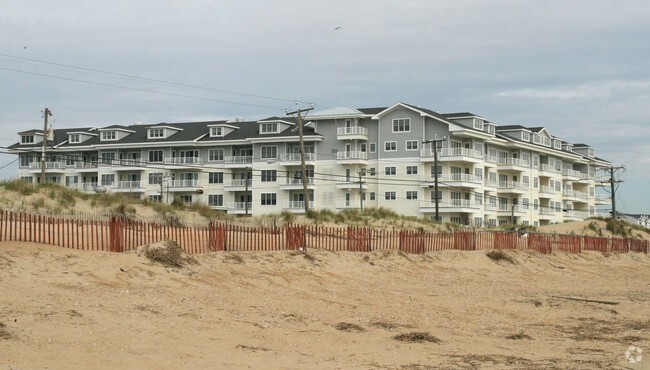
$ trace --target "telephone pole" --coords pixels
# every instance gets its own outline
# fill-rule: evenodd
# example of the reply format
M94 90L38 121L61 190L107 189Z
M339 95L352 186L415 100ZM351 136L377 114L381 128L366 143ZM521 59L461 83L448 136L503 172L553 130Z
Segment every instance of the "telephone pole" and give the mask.
M607 180L601 182L609 184L609 190L605 190L610 194L610 196L612 207L612 216L615 221L617 219L616 200L616 193L619 183L623 182L623 180L616 180L616 172L620 170L623 172L626 170L624 166L618 166L616 167L612 166L603 170L610 175Z
M46 155L46 150L48 138L48 117L52 115L52 112L47 107L43 109L44 122L43 137L43 141L41 161L41 172L40 183L43 184L45 183Z
M301 161L302 180L305 215L307 215L309 208L309 200L308 185L307 170L305 160L305 151L303 129L303 120L304 116L302 115L303 111L305 113L314 109L313 107L306 109L302 110L299 108L295 111L286 113L286 115L291 115L296 114L297 118L297 122L299 134L300 153Z
M433 151L434 157L434 187L435 209L435 221L438 222L440 221L439 214L439 210L438 187L438 151L439 147L438 144L446 141L446 136L441 139L436 139L435 134L433 140L423 140L422 144L432 144Z
M361 177L365 175L365 169L360 169L358 173L359 179L358 184L359 182L359 186L360 206L360 210L362 214L363 212L363 204L364 198L363 185L364 183Z

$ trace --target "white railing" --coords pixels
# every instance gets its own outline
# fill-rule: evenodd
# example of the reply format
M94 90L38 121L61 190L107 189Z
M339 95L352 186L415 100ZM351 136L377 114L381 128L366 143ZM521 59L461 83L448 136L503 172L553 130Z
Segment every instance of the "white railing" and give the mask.
M518 213L525 212L531 207L529 206L516 205L506 204L499 204L498 207L498 211L503 212L513 212Z
M252 156L228 156L224 157L224 164L251 164L252 162Z
M497 180L485 179L485 186L492 187L498 187L498 183L499 184Z
M469 157L479 159L483 159L483 152L475 150L466 148L442 148L438 150L438 158L451 157ZM434 157L434 149L431 147L428 147L421 149L420 154L423 157Z
M564 196L577 198L580 199L586 199L588 198L587 193L582 192L578 191L568 190L564 190L563 193Z
M95 162L75 162L74 168L78 169L97 168L98 166L99 165Z
M197 180L172 180L168 182L170 188L185 188L198 187L199 185L199 181Z
M553 187L544 185L540 187L540 192L543 193L555 193L555 191Z
M497 204L495 203L486 203L484 207L486 211L495 211L497 208Z
M515 182L499 181L498 187L501 188L525 190L529 188L529 186L526 186L526 184L522 182Z
M114 189L135 189L142 188L143 186L141 181L117 181L112 184L111 188Z
M300 153L288 153L286 154L281 154L280 157L280 161L289 162L299 162L301 161L301 157ZM314 153L305 153L305 161L315 161L316 159L316 154Z
M300 177L299 179L293 178L286 178L284 182L280 185L295 186L301 186L303 183L303 181ZM309 185L313 185L314 183L314 178L312 177L308 177L306 178L308 186Z
M565 169L561 172L564 176L580 178L582 173L579 171L578 171L571 169Z
M63 169L67 166L65 161L57 161L55 162L45 162L45 168L48 169ZM29 165L29 169L41 169L41 164L40 160L35 162L31 162Z
M195 164L203 164L203 158L201 157L175 157L171 158L165 158L164 160L164 164L169 165L174 165Z
M350 127L343 127L337 128L337 135L341 136L346 135L362 135L367 136L368 134L368 129L363 127L357 126L354 126Z
M459 199L453 199L449 200L438 200L438 206L440 209L445 208L481 208L482 204L471 200ZM430 207L435 208L435 199L430 200L425 200L420 203L420 207L428 208Z
M233 210L245 210L247 207L249 211L252 209L252 202L230 202L227 207L228 209Z
M573 218L586 219L588 216L588 212L571 210L567 210L565 213L564 211L565 217Z
M367 154L366 152L356 151L339 151L341 152L337 152L337 160L357 159L366 160L367 160Z
M498 163L500 165L505 165L522 167L526 167L526 168L530 167L530 161L521 159L519 158L499 158Z
M94 191L97 186L97 182L87 182L85 183L73 183L66 185L67 187L87 192L92 191Z
M252 186L252 179L232 179L231 182L226 186L239 187L244 187L248 185L249 187Z
M498 158L497 156L487 155L486 156L486 161L490 163L498 163Z
M541 164L540 167L540 171L548 172L553 173L561 173L561 171L555 168L555 167L548 164Z
M546 207L540 207L540 214L543 215L554 215L556 212L554 208Z
M283 202L283 209L302 209L304 210L305 205L304 201L291 201L287 202ZM309 204L309 208L313 210L314 205L314 201L310 201Z
M607 204L611 203L611 197L609 196L595 196L594 200L595 200L596 203L603 204Z

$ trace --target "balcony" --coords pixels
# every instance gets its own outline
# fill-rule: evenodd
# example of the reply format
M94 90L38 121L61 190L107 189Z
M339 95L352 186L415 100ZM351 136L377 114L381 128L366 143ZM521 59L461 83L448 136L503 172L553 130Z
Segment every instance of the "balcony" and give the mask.
M517 205L507 204L499 204L497 210L499 215L503 216L504 215L512 215L513 213L516 215L521 215L525 214L529 211L530 207L530 206Z
M550 220L554 219L557 213L559 212L555 210L555 209L547 207L540 207L539 212L539 216L538 216L540 220Z
M224 157L224 166L227 168L241 168L250 167L252 164L252 156L228 156Z
M299 179L293 178L285 178L283 182L280 183L280 188L286 190L302 190L303 188L303 181L300 177ZM313 189L314 187L314 178L312 177L306 177L308 189Z
M588 196L588 194L583 192L571 190L566 190L566 188L563 192L563 198L568 201L581 202L587 202Z
M588 218L588 212L572 210L566 210L564 213L564 219L567 220L583 220Z
M522 182L514 182L500 181L498 184L498 193L511 193L522 194L529 190L530 186Z
M96 189L98 185L97 182L87 182L85 183L75 183L67 185L67 187L81 191L85 193L95 193L95 189Z
M571 169L564 169L563 171L562 169L562 174L565 179L570 180L577 181L581 179L583 174L579 171L578 171Z
M470 174L451 174L449 175L439 175L438 178L439 187L450 186L455 187L474 188L483 187L484 181L482 177ZM421 187L430 187L435 185L435 176L431 176L426 178L421 181Z
M363 127L357 126L350 127L343 127L337 128L337 140L368 140L368 129Z
M278 162L280 165L289 166L301 165L301 157L300 153L288 153L286 154L281 154ZM305 163L308 165L314 165L316 160L316 153L305 153Z
M252 179L232 179L231 181L224 184L224 188L229 191L242 191L246 190L246 187L251 188L252 184Z
M597 196L594 198L596 206L597 205L610 205L611 203L611 197L609 196Z
M170 180L163 186L170 191L179 192L195 191L200 189L201 185L198 180Z
M498 163L498 169L503 170L512 170L521 171L530 168L530 161L517 158L499 158Z
M482 152L466 148L442 148L438 150L438 161L460 162L481 163L483 160L484 156ZM421 149L420 154L420 160L423 162L429 162L434 161L434 149L430 147Z
M77 172L96 172L98 167L98 166L97 162L74 162L74 167Z
M450 200L439 200L438 204L439 212L452 213L474 213L480 211L483 207L483 203L478 203L474 201L462 199L454 199ZM428 200L420 202L420 213L430 213L435 212L435 200Z
M117 181L110 186L111 192L144 192L144 187L142 181Z
M304 213L305 205L304 201L291 201L289 202L284 202L282 207L284 211L287 211L293 213ZM314 202L310 200L309 205L309 210L314 209Z
M342 165L349 164L363 164L363 165L367 164L367 153L359 151L341 151L337 153L337 163Z
M227 211L228 213L237 214L246 214L246 210L248 210L248 214L252 214L252 202L230 202L227 206Z
M66 167L66 161L56 161L54 162L45 162L45 168L46 172L51 172L49 173L58 172L64 172ZM41 161L36 161L29 164L29 168L30 172L36 172L41 170Z
M560 170L555 168L555 167L548 164L541 164L539 168L539 172L540 176L548 176L546 177L556 174L561 174Z
M181 166L179 167L188 166L201 165L205 162L202 157L174 157L170 158L164 158L164 164L170 166Z

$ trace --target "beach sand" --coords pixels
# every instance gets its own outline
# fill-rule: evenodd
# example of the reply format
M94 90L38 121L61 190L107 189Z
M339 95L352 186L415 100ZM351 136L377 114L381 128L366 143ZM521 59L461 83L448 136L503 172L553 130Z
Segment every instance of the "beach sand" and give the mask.
M484 251L446 251L415 255L384 251L358 253L309 250L307 255L296 252L217 253L195 256L198 263L179 268L161 266L136 253L114 254L74 250L28 243L1 242L0 251L0 369L191 369L195 368L314 369L606 369L618 368L649 369L650 355L639 364L629 364L624 353L633 343L650 353L650 256L641 254L557 253L546 256L526 251L505 251L515 262L490 260ZM407 339L429 339L423 342L397 340L403 333ZM565 298L578 298L604 302L587 302Z

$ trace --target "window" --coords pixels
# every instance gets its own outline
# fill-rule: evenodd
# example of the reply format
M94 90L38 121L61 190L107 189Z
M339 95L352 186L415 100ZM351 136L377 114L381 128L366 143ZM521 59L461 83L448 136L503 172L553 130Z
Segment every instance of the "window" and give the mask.
M533 184L534 188L538 188L539 186L539 179L538 177L534 177L533 180Z
M162 202L162 195L158 194L148 195L149 200L156 202Z
M208 160L211 161L223 161L224 159L224 149L210 149L209 152L209 156Z
M66 176L65 179L65 185L68 187L74 186L74 185L79 183L79 177L77 176Z
M431 191L430 196L432 201L435 201L435 199L442 200L443 198L443 193L440 189L437 193L437 197L436 198L436 193L435 191Z
M393 167L385 167L385 175L396 175L396 167L392 166Z
M376 176L376 168L372 167L374 168L370 168L369 171L369 176Z
M115 175L113 174L102 174L101 177L101 185L105 186L109 186L113 184L114 183Z
M389 141L385 142L385 151L395 151L397 150L396 146L396 142L394 141Z
M34 142L34 136L32 135L21 135L21 144L29 144Z
M277 157L277 146L262 146L261 149L261 158L264 159L273 159Z
M376 193L374 192L370 192L369 195L369 200L374 201L376 200Z
M210 137L223 137L224 135L223 127L211 127L210 130Z
M223 205L223 194L209 194L208 197L208 202L209 206L214 207L222 207Z
M162 173L158 172L153 172L155 173L149 173L148 178L148 184L152 185L155 184L161 184L162 180Z
M372 142L370 143L369 144L369 152L371 153L375 153L376 151L376 142Z
M261 123L260 128L260 132L261 134L270 133L277 133L278 131L278 123Z
M409 151L418 150L418 141L416 140L407 140L406 143L406 150Z
M411 200L417 200L418 198L418 191L406 191L406 199Z
M117 138L116 131L102 131L101 135L101 139L102 141L106 141L117 140Z
M490 134L494 135L495 133L495 126L491 125L488 125L487 128L487 132ZM496 226L495 224L494 226Z
M418 167L416 166L406 166L406 174L409 175L413 175L418 173Z
M148 130L148 137L149 139L158 138L164 138L164 128L152 128Z
M22 176L24 177L20 177L20 180L25 182L28 183L33 183L33 177L31 176Z
M70 134L69 137L69 143L80 143L80 135L78 134Z
M387 191L389 192L385 192L385 200L395 200L396 198L396 192L394 191Z
M104 164L112 164L112 163L115 158L115 153L113 152L103 152L105 153L101 153L101 163Z
M523 141L530 142L530 133L527 131L522 131L521 134L521 138Z
M152 150L148 152L149 156L149 162L162 162L163 160L163 151L161 150Z
M261 196L261 205L276 205L276 193L262 193Z
M474 128L479 130L483 130L484 122L483 120L478 118L474 118L473 121L473 126Z
M275 170L262 170L261 173L261 181L264 182L275 182L277 177L277 171Z
M218 184L223 183L223 172L210 172L209 175L209 183L212 184Z
M178 198L185 204L190 204L193 202L193 198L192 195L180 195Z
M360 151L365 153L366 151L367 153L367 144L365 143L361 143L360 146Z
M20 167L28 167L32 161L32 157L27 155L21 155L19 156L20 160Z
M436 166L431 166L431 176L433 177L436 173L436 171L438 175L442 175L443 171L442 170L442 166L440 165Z
M399 132L410 132L410 119L406 118L402 119L393 119L393 128L392 132L394 133Z

